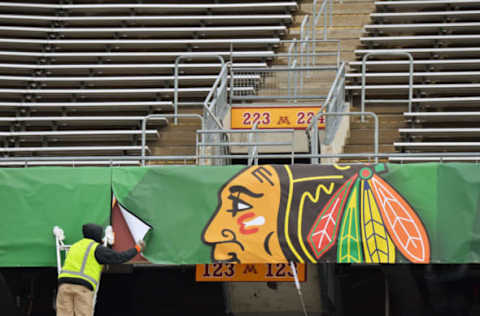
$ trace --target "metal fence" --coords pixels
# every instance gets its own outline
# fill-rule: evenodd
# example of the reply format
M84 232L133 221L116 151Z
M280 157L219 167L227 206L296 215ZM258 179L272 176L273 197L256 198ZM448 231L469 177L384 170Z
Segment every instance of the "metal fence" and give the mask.
M327 117L326 122L326 135L324 143L329 144L333 139L338 127L339 122L342 118L341 115L325 115L331 113L343 113L346 107L345 100L345 63L342 63L336 74L335 78L332 84L325 101L310 123L305 132L309 135L311 153L315 155L319 153L319 149L321 141L318 129L318 123L322 117ZM317 158L312 158L312 163L318 163Z
M253 156L246 154L240 155L224 154L219 155L161 156L83 156L74 157L72 156L66 157L16 157L0 158L0 166L4 166L27 167L41 165L59 165L76 167L86 165L90 162L100 165L115 166L121 165L125 162L134 162L139 165L141 161L154 162L177 161L179 165L187 165L189 161L206 159L215 160L231 161L235 159L242 159L247 160ZM364 153L338 154L304 154L294 153L293 157L294 161L297 159L325 159L329 158L346 159L350 161L346 164L364 163L368 161L373 162L375 158L400 163L427 161L434 161L442 163L455 162L459 162L480 163L480 152L447 153L443 152L415 153L377 153L368 152ZM283 154L266 154L258 153L255 158L267 160L271 163L275 163L276 158L283 161L286 159L292 159L291 153ZM161 167L161 165L155 165L155 167Z
M408 112L412 112L413 86L413 74L414 70L413 61L413 57L411 53L407 52L398 51L396 52L371 52L364 55L362 59L362 65L361 88L361 111L364 112L366 103L408 103ZM366 62L370 56L406 56L409 60L409 72L408 95L408 99L366 99L366 79L367 67ZM364 118L362 116L361 121L364 122Z
M197 142L198 152L208 153L207 155L198 158L201 165L219 165L213 161L223 161L223 164L230 164L235 160L246 160L248 164L258 164L259 159L265 155L261 153L261 149L267 147L277 147L290 148L284 152L289 152L288 157L293 165L295 155L294 144L294 129L280 129L260 130L256 129L256 124L249 130L226 129L218 130L198 130L197 133L199 142ZM259 135L264 135L266 134L284 134L287 136L280 141L265 141L259 140ZM248 155L231 154L231 150L235 148L248 148ZM234 134L247 136L244 139L232 140ZM219 135L215 138L223 140L221 141L213 141L207 135ZM217 153L221 152L223 154L211 154L212 150L208 148L214 148ZM284 154L272 155L276 157L286 158Z
M278 53L271 56L270 62L273 66L252 68L238 67L232 67L230 73L230 101L235 102L240 102L256 100L281 100L291 102L305 100L326 99L327 88L324 94L319 93L319 87L329 85L340 65L340 42L332 40L308 40L295 40L281 41L277 49ZM231 61L235 64L235 56L231 54ZM233 44L230 50L235 51ZM330 72L330 80L328 72Z

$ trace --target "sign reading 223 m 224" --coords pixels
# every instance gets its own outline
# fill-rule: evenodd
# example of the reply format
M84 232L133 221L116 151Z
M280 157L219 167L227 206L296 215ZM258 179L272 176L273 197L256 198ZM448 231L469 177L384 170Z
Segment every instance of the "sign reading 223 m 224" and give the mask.
M257 128L262 129L292 128L297 129L306 129L311 122L313 118L320 108L320 106L316 106L312 107L260 107L256 108L250 107L233 107L231 113L231 129L251 129L257 122ZM324 117L320 117L318 125L320 129L325 127L324 121Z

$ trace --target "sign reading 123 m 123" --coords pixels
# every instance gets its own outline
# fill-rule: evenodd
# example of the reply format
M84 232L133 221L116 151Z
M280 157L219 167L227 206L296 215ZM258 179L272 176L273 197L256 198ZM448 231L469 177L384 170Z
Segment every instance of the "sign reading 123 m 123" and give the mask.
M196 264L196 281L203 282L294 282L294 274L289 264L285 263L249 264L219 263L212 264ZM306 279L306 268L305 264L299 264L295 263L298 278L300 282L304 282Z

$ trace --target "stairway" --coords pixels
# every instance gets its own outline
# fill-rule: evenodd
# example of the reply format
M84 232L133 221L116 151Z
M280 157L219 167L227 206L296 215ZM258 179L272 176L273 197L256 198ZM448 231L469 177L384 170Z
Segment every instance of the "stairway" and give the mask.
M328 39L332 39L339 40L341 44L341 60L347 62L355 60L355 49L361 45L360 38L363 33L363 27L370 21L370 14L375 10L374 0L348 0L346 1L334 1L333 6L332 26L328 30ZM368 111L376 112L379 117L379 122L380 126L379 133L379 152L390 152L394 151L393 142L399 139L399 134L397 128L405 125L401 116L403 112L403 106L397 107L382 106L374 108L369 107ZM371 118L366 117L366 121L362 124L359 117L354 116L349 118L350 124L349 136L344 145L343 152L348 154L357 153L373 152L374 125ZM299 26L303 18L302 14L311 14L312 10L312 1L303 1L299 12L296 16L294 26L290 31L290 35L299 33ZM321 90L329 89L333 79L321 85ZM317 39L323 38L323 27L317 28ZM360 110L354 101L349 112L356 112ZM325 62L332 62L332 57L325 57L320 59L320 63ZM346 163L358 161L358 159L342 159L341 161Z

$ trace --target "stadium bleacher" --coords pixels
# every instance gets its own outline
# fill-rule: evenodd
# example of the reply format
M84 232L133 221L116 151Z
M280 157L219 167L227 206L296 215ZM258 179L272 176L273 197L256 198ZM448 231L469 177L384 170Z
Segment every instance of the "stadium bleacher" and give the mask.
M389 112L403 117L408 126L398 127L398 134L392 142L396 151L407 153L436 152L477 152L479 147L478 138L479 113L477 109L480 101L478 64L480 55L478 47L480 20L480 2L459 0L432 0L426 1L375 1L376 12L371 14L372 23L364 26L364 34L361 38L362 46L354 52L360 58L368 53L409 52L413 57L413 89L412 108L408 110L404 104L368 104L366 108L375 111L375 105L381 113L388 107L392 108ZM409 61L402 57L378 55L366 61L366 84L363 89L361 82L362 60L350 62L350 72L347 76L349 83L346 88L353 96L358 95L364 89L368 99L408 99ZM391 161L438 161L439 157L419 158L412 157L408 159L392 158ZM450 157L449 160L469 160L468 157ZM470 158L475 161L478 156Z
M182 104L198 104L209 92L221 67L214 55L235 59L234 67L253 67L266 66L280 40L293 20L292 13L298 9L297 1L228 1L221 3L210 1L187 3L173 1L156 3L90 2L67 3L50 1L0 2L0 119L0 139L6 140L0 150L3 156L37 156L59 154L71 155L130 154L139 154L139 118L151 113L171 113L172 107L175 60L178 56L189 55L179 66L179 99ZM152 127L160 128L158 121L150 121L147 132L148 140L154 141L157 133ZM255 87L240 87L238 92L253 91ZM95 141L95 146L88 146L87 140ZM195 56L208 58L195 59Z

